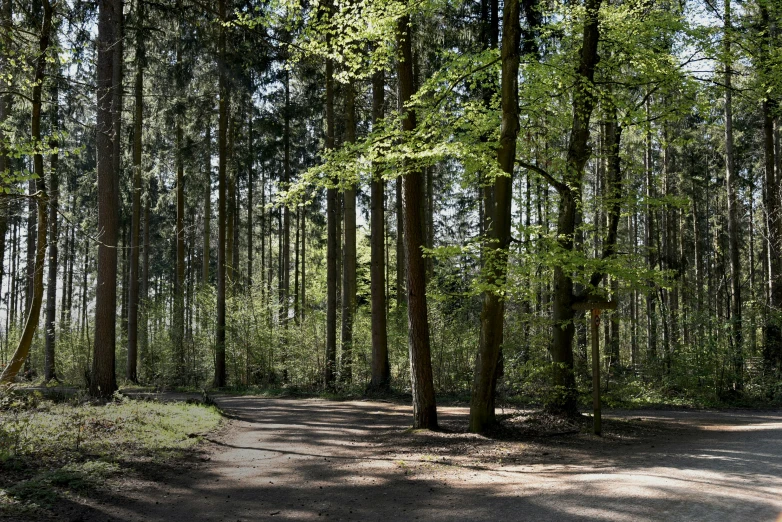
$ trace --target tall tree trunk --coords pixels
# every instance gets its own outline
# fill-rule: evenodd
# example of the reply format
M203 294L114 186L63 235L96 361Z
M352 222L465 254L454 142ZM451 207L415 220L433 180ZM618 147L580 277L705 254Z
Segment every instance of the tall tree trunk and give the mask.
M647 318L647 365L651 366L656 363L657 355L657 338L656 285L650 279L646 296ZM655 224L654 207L648 202L646 206L644 244L647 255L648 268L655 271L657 264L657 253L654 246ZM645 138L645 163L644 167L645 173L645 189L647 202L655 196L654 186L651 129L648 127ZM646 109L647 121L650 116L650 103L647 99Z
M602 258L606 259L615 256L619 225L621 214L622 180L620 146L623 127L618 123L616 107L609 100L606 104L605 142L606 158L606 185L604 190L609 202L606 212L607 226L603 242L603 249ZM611 366L620 366L619 311L615 310L610 317L610 334L607 340L607 351L610 356L609 360ZM615 302L618 298L619 284L617 277L611 277L610 285L612 298ZM605 274L593 274L590 284L603 278Z
M265 208L266 202L266 185L265 170L262 163L261 168L261 186L260 188L261 194L260 217L259 215L260 225L260 237L261 241L260 250L260 258L261 294L265 300L267 297L266 288L267 286L266 281L267 281L265 269L266 263L266 259L265 255L266 251L266 244L267 230L266 225L267 221Z
M352 362L353 330L356 301L356 185L351 183L344 191L344 244L342 316L341 340L342 344L341 377L344 382L351 383L352 379ZM351 144L355 142L356 127L355 118L355 90L352 82L346 86L345 101L345 132L346 144Z
M405 264L404 235L404 218L402 202L403 200L402 192L403 178L398 178L395 183L396 201L395 211L396 217L396 305L399 307L406 304L405 279L405 274L404 270Z
M782 371L782 316L779 312L782 308L782 215L780 215L780 190L779 183L781 174L778 167L779 160L775 146L774 111L777 107L777 100L767 98L762 103L765 185L766 228L767 236L766 248L768 259L767 263L768 277L768 308L764 330L764 346L763 351L764 361L769 370ZM774 41L768 8L764 2L759 2L763 28L766 32L766 40L761 46L761 68L769 82L773 73L769 64L769 57L774 45Z
M326 388L333 388L336 374L336 319L337 297L337 203L337 188L330 185L327 189L327 298L325 371L324 378ZM335 129L334 112L334 94L333 63L332 59L327 59L325 67L326 97L326 132L325 145L327 150L333 150L334 146Z
M225 341L226 311L225 307L226 291L226 180L228 115L228 94L226 54L226 28L221 24L219 29L218 44L219 99L218 146L219 165L218 170L218 249L216 346L215 371L214 386L223 388L226 384L226 350ZM218 15L223 25L226 20L227 0L218 0Z
M14 353L0 376L0 383L5 384L12 383L28 356L35 332L38 326L44 291L43 270L45 262L47 237L47 197L44 171L43 156L39 148L41 143L41 116L43 84L52 25L53 10L49 0L41 0L44 12L39 42L38 54L35 61L34 77L31 100L32 104L31 137L38 150L33 156L33 166L36 177L36 195L34 199L37 204L37 247L33 272L33 291L25 325Z
M121 279L120 309L119 313L120 323L120 330L122 334L127 334L127 319L128 317L127 306L129 270L128 255L128 231L122 219L120 219L120 225L121 232L120 243L117 254L121 253L121 260L119 264L119 270L118 274Z
M72 284L74 257L74 231L75 227L70 227L70 235L66 231L65 244L63 250L64 253L62 279L63 283L63 289L61 298L60 315L60 321L62 328L70 329L70 309L72 298ZM75 208L73 203L73 199L71 199L70 211L73 216Z
M680 339L679 328L679 299L678 288L680 284L681 275L678 252L678 216L675 208L667 208L665 212L665 255L667 262L667 268L674 271L674 284L667 292L668 301L667 306L670 319L670 331L666 343L666 371L671 371L674 358L677 351ZM676 182L673 172L672 157L673 152L669 144L669 136L668 125L666 122L663 126L663 139L664 143L663 152L663 164L665 191L667 197L677 197Z
M59 155L56 151L58 146L58 141L56 137L51 137L49 145L53 149L50 160L49 209L49 257L47 281L47 295L45 331L46 335L44 374L44 381L48 382L56 378L56 366L55 362L56 342L55 320L56 316L58 258L58 247L59 179ZM52 90L51 121L51 128L53 133L59 129L59 91L56 78L60 71L55 69L55 78ZM65 285L63 285L63 293L65 293Z
M372 352L370 389L374 391L387 391L390 387L390 371L387 336L385 261L384 235L385 227L384 205L385 185L380 168L376 167L373 171L371 186L371 318ZM385 79L383 70L378 70L373 74L372 83L373 102L372 109L372 124L375 128L383 117L385 100Z
M436 171L436 166L429 166L426 172L426 185L425 226L425 245L427 249L432 249L434 245L434 175ZM426 266L426 275L427 285L431 281L434 273L434 258L428 255L425 260Z
M211 218L212 177L211 165L211 120L207 125L206 130L204 152L204 166L205 170L204 175L205 188L204 191L204 224L202 268L202 276L203 284L208 285L210 282L210 260Z
M144 17L144 0L137 0L136 23L136 71L134 87L135 104L134 109L133 144L133 182L131 232L130 265L128 300L128 323L126 376L129 381L134 383L138 381L138 325L139 291L140 226L141 222L142 162L143 107L143 84L145 60L145 52L143 31Z
M184 116L180 113L175 115L176 123L175 153L176 167L176 267L174 283L174 313L172 334L175 358L175 378L178 382L183 383L185 366L184 353L184 334L185 312L184 308L185 282L185 210L183 140L184 141L182 120ZM183 72L181 68L181 44L178 38L176 48L176 83L177 97L184 97L184 85Z
M11 81L4 78L0 78L0 121L0 173L10 174L11 162L5 144L4 124L11 115L11 94L12 86ZM10 49L13 24L12 9L12 0L3 0L0 4L0 26L2 30L0 36L3 52L0 52L0 70L7 70L8 58L6 49ZM4 195L0 195L0 288L2 288L2 281L5 271L6 234L8 230L10 200ZM6 321L10 322L10 310L6 310ZM10 307L8 300L10 295L6 295L6 306ZM14 278L15 274L11 272L10 279ZM10 262L15 263L15 256ZM11 285L9 280L9 291Z
M305 319L306 313L306 263L307 265L306 256L306 223L307 217L306 206L301 206L301 275L300 298L301 307L300 312L300 316L302 323Z
M297 205L295 213L296 218L295 223L294 257L294 280L293 303L293 318L295 323L299 324L299 293L300 289L299 282L300 273L299 268L299 264L300 258L299 253L299 249L301 234L301 230L300 228L302 219L303 207Z
M35 180L31 179L28 182L28 210L27 221L26 250L26 272L24 302L24 314L29 313L30 305L32 301L34 290L35 260L36 242L36 221L37 203L33 195L37 190Z
M253 281L253 262L254 240L253 220L254 172L254 167L255 157L253 127L254 106L251 98L250 103L248 121L248 130L249 134L248 139L249 158L248 169L247 206L247 283L248 289L252 289Z
M16 325L17 305L16 307L17 301L16 297L18 293L17 262L19 255L19 225L18 220L13 220L13 224L11 236L12 239L11 254L10 291L9 297L10 301L10 325Z
M226 152L227 156L226 189L226 276L229 294L233 294L237 268L234 262L235 234L237 226L236 219L236 164L234 156L234 143L236 131L235 126L234 116L229 106Z
M484 291L479 344L470 409L469 431L479 433L486 431L495 421L495 400L498 366L503 339L505 301L503 296L507 269L508 251L511 235L511 214L513 178L516 157L516 141L519 130L519 110L518 87L519 51L521 36L519 0L506 0L503 10L502 67L501 92L502 117L500 133L500 142L497 159L501 169L507 176L496 176L492 189L493 201L489 234L490 240L484 267L487 272L487 284L496 290Z
M423 204L422 175L418 167L409 167L403 178L403 190L405 265L407 276L408 332L413 398L413 427L419 429L437 429L437 415L432 373L429 326L426 294L425 265L421 249L424 243L421 210ZM413 70L412 46L409 15L405 15L399 19L397 26L397 39L398 51L397 70L399 82L400 104L405 107L415 93ZM403 130L409 133L416 129L416 115L413 109L405 108L402 122Z
M121 262L118 266L118 292L121 287L120 299L120 331L125 334L127 330L127 279L128 275L127 254L127 231L122 215L121 202L121 185L120 180L122 176L121 166L122 150L121 136L123 104L124 100L123 92L124 58L124 7L116 7L118 13L116 38L113 46L114 54L113 85L113 121L114 137L113 144L114 152L113 157L115 177L117 224L121 240L121 244L117 250L117 255L121 255Z
M148 303L149 297L151 241L151 202L154 193L156 195L156 186L154 177L149 180L147 195L144 203L143 224L143 236L141 243L143 250L141 277L139 288L139 313L140 317L139 336L139 358L142 364L142 368L148 369L150 357L149 348L149 318L148 313L149 307Z
M724 33L723 44L725 57L724 67L725 103L724 107L725 127L725 158L728 214L728 233L731 295L730 303L732 354L732 361L735 380L735 387L740 390L743 386L743 372L744 360L743 349L742 316L741 281L738 204L736 191L738 187L737 174L735 170L732 105L732 74L731 41L732 37L731 18L731 0L725 0L724 11Z
M288 377L287 359L288 345L288 327L290 311L290 234L291 212L287 204L281 208L282 214L282 264L281 271L282 293L281 297L282 305L281 309L283 330L282 346L283 366L283 381L287 383ZM284 80L285 96L283 140L283 172L284 176L283 183L284 190L288 190L291 182L290 145L290 82L289 72L286 68Z
M584 167L590 155L588 144L590 134L589 123L594 103L592 84L598 57L597 51L599 36L598 16L602 0L586 0L584 29L580 60L577 72L578 79L573 94L573 117L563 183L559 188L559 210L557 234L559 245L566 252L574 249L574 237L580 204ZM572 277L561 264L554 267L553 318L554 324L551 351L554 374L554 382L557 392L546 407L551 411L567 414L577 414L576 388L573 370L573 344L574 329L573 318L574 289Z
M119 124L116 120L121 117L119 110L120 86L118 72L121 55L117 50L117 43L121 36L122 0L100 0L99 5L98 35L97 94L98 105L97 114L98 228L101 232L98 253L96 292L96 315L92 372L89 389L91 396L109 398L117 388L115 372L117 266L117 256L119 185L118 161L116 157Z

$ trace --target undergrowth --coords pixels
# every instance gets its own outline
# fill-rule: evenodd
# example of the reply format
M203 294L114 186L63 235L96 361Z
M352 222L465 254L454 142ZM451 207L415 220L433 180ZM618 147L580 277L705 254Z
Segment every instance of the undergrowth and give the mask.
M216 427L220 421L220 414L214 407L185 403L166 403L131 399L118 395L111 401L104 404L86 402L74 397L58 402L46 399L38 392L0 390L0 514L29 514L55 507L59 500L73 495L88 494L110 485L112 480L131 473L145 463L158 463L182 457L200 440L202 435Z

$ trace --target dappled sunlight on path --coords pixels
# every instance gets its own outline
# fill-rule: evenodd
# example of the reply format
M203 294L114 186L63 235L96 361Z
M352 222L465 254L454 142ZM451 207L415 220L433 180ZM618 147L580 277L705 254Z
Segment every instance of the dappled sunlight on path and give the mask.
M613 417L654 422L663 427L650 437L609 444L590 436L559 437L548 440L494 440L466 433L440 434L405 431L411 423L410 407L377 402L340 402L312 399L277 399L225 396L216 400L231 420L225 428L209 437L207 456L191 470L171 473L118 494L117 501L96 506L96 517L124 520L449 520L765 520L774 521L782 511L782 412L618 412ZM468 412L465 408L442 408L440 414L445 425L463 422Z

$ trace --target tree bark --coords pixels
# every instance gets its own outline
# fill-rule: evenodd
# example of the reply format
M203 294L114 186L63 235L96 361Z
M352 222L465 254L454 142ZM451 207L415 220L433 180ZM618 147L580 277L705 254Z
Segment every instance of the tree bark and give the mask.
M216 332L215 373L214 386L223 388L226 384L226 350L225 341L226 311L225 307L226 291L226 165L228 160L227 156L228 104L228 94L226 54L226 28L221 24L219 30L218 40L219 106L218 129L218 154L219 158L218 177L218 254ZM226 22L227 0L218 0L218 15L222 23Z
M143 31L144 17L144 0L137 0L136 25L136 71L134 87L135 104L134 109L133 144L133 180L130 259L130 266L128 300L128 338L126 376L129 381L134 383L138 381L138 322L139 300L139 271L142 179L143 89L145 58L145 52Z
M205 169L204 176L205 187L204 196L204 224L202 270L202 278L203 284L208 285L210 282L210 255L211 249L210 245L211 235L211 202L212 192L211 149L211 122L207 124L206 129L204 152L204 165Z
M356 300L356 184L350 184L344 193L344 245L342 315L341 340L342 344L341 379L348 384L352 382L352 367L353 329ZM346 85L345 102L345 132L346 144L355 143L356 126L355 117L355 92L353 82Z
M11 163L5 144L4 124L11 115L11 94L12 84L10 80L0 79L0 91L4 91L0 96L0 173L10 173ZM0 288L2 288L2 280L5 275L5 263L6 239L9 221L9 209L10 205L9 198L4 195L0 195ZM0 7L0 26L2 30L0 37L3 49L10 49L13 24L12 9L12 0L2 0ZM5 52L0 52L0 70L7 70L8 58ZM10 310L6 310L6 321L10 323ZM11 308L8 302L8 294L6 300L7 308ZM13 271L10 276L12 280L15 276ZM15 263L15 256L10 262ZM12 285L9 283L9 290Z
M573 96L573 118L567 154L563 185L559 187L559 210L557 235L559 246L565 252L573 251L574 246L574 236L581 198L584 168L590 154L588 143L590 133L589 122L594 104L592 85L598 57L599 26L598 19L602 0L585 0L585 18L580 60ZM561 264L554 267L553 314L554 325L551 352L553 367L555 392L547 405L548 411L571 415L577 414L576 386L573 370L573 344L574 328L573 319L574 287L572 277Z
M98 36L97 93L98 104L97 120L98 222L99 237L96 291L96 315L92 372L89 389L91 396L109 398L117 388L115 372L117 261L119 173L117 169L118 162L115 156L117 151L119 107L118 60L121 56L117 51L117 43L121 35L122 0L101 0L99 4Z
M288 328L290 312L290 263L291 257L290 240L291 214L289 206L285 204L281 209L282 213L282 257L281 278L282 288L281 299L282 305L281 309L283 330L282 346L283 366L283 381L287 383L288 377L287 359L288 349ZM285 95L283 141L283 184L284 190L288 190L291 182L290 139L290 78L289 72L286 68L284 80Z
M403 198L402 193L402 187L403 183L402 178L398 178L395 184L396 200L396 204L395 208L396 212L396 303L398 307L406 305L405 278L405 274L404 270L405 264L404 235L404 218L402 202Z
M647 353L646 362L649 367L655 364L657 359L657 336L656 287L653 281L649 281L646 296L647 320ZM655 231L655 222L654 207L648 201L646 206L644 243L649 271L657 268L657 253L654 245ZM645 174L645 189L647 201L655 197L653 171L651 128L647 128L645 138L644 168ZM647 120L650 118L650 102L647 100L646 109Z
M306 315L306 263L307 265L306 256L306 239L307 207L302 205L301 210L301 275L300 298L301 307L300 310L300 316L302 323L305 319Z
M764 329L764 340L763 355L765 364L768 369L777 372L782 371L782 316L780 312L782 305L782 215L780 215L780 174L777 161L775 145L774 112L778 101L769 97L762 102L763 133L765 184L766 229L767 237L766 243L768 280L768 307ZM768 8L764 2L759 2L763 28L766 32L766 39L761 46L761 69L769 82L772 73L769 63L769 56L774 47L774 41Z
M46 323L45 327L46 339L45 348L44 379L46 383L56 378L56 326L55 322L56 316L58 255L58 247L59 179L59 155L56 151L59 144L57 139L54 135L50 140L50 146L53 150L50 159L49 210L49 253L47 283ZM52 90L51 121L51 128L53 133L59 131L59 89L55 78ZM59 75L59 70L55 70L55 77ZM66 290L65 285L63 285L63 294Z
M725 57L724 67L725 103L724 107L725 127L725 155L728 219L728 232L730 275L730 309L732 352L732 361L736 388L740 390L743 386L743 368L744 364L742 322L741 278L738 205L737 196L738 180L735 168L732 105L732 74L731 41L732 37L731 18L731 0L725 0L724 11L724 35L723 42Z
M333 185L332 179L327 190L327 302L326 325L326 344L324 380L326 388L333 388L336 374L336 324L337 290L337 189ZM326 97L326 124L327 128L325 141L326 149L331 151L334 147L334 104L333 63L331 59L327 59L325 67Z
M402 187L404 222L405 266L407 274L408 336L413 397L413 427L417 429L437 429L437 414L432 372L429 327L426 292L425 265L421 249L424 244L421 210L423 204L422 175L419 167L409 167L403 178ZM413 109L404 108L415 93L413 70L412 46L409 15L405 15L399 19L397 26L397 36L398 52L397 69L401 104L404 111L402 124L404 132L411 133L416 129L416 115Z
M370 391L387 391L390 387L390 369L388 351L387 333L385 263L384 233L385 229L384 203L385 189L385 182L379 167L374 167L371 185L371 316L372 353ZM372 111L372 124L375 128L383 117L385 100L385 82L384 71L380 69L373 74L372 83L373 102Z
M254 106L251 98L249 105L248 126L248 146L249 152L248 175L247 198L247 281L248 289L251 289L253 284L253 259L254 243L253 216L254 168L255 157L253 127Z
M504 291L511 234L511 212L513 179L516 151L516 141L519 130L519 109L518 88L519 50L521 35L519 0L506 0L503 10L503 19L501 96L502 116L499 147L497 155L499 166L506 175L496 176L492 187L493 203L493 214L490 218L489 241L484 268L487 272L487 284L491 289L484 292L479 343L470 409L469 427L471 432L482 433L495 423L495 399L498 367L503 339L505 302Z
M183 141L184 137L182 122L183 114L176 114L176 136L175 140L176 176L176 267L174 285L174 310L172 338L174 347L175 361L175 378L177 382L183 383L185 366L184 341L185 312L184 307L185 281L185 210ZM176 59L176 74L177 94L180 98L184 96L184 85L183 72L181 68L181 43L177 40Z
M229 105L227 138L226 151L227 156L226 186L226 277L229 294L233 294L237 268L234 257L235 241L235 235L237 226L236 219L236 167L234 157L234 143L236 131L234 117Z

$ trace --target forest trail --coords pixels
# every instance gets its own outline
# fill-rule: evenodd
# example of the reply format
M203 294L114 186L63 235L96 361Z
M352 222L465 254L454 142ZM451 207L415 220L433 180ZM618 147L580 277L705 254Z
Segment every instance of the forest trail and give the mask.
M466 433L432 433L404 431L411 423L411 407L379 402L340 402L312 399L286 399L226 396L215 399L230 419L220 432L210 435L198 462L160 472L147 481L134 481L82 514L80 520L209 521L294 520L607 520L626 521L655 520L778 520L782 505L782 412L746 411L711 412L661 411L611 412L607 422L633 419L633 425L651 426L639 435L599 439L590 435L539 438L535 440L494 440ZM447 427L466 422L467 408L440 408L441 422Z

